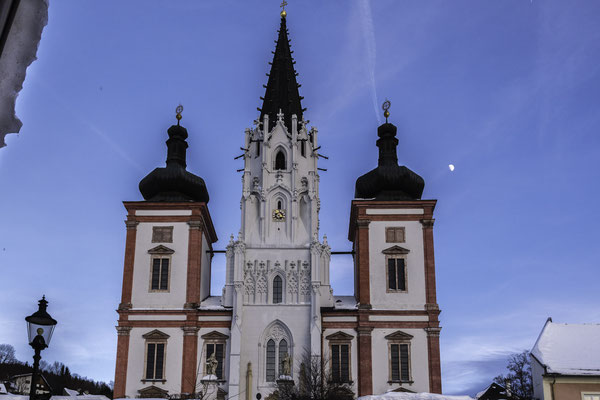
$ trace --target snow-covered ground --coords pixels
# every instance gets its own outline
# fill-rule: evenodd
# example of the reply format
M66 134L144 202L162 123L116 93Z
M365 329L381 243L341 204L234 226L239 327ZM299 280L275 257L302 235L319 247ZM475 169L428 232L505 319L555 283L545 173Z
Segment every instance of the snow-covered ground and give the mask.
M475 400L468 396L453 396L436 394L428 393L418 393L396 392L389 392L384 394L378 395L363 396L358 398L358 400Z

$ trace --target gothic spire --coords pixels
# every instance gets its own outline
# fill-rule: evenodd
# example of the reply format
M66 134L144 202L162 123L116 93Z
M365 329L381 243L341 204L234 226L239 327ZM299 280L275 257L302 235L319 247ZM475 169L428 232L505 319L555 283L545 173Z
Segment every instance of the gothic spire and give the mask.
M270 72L264 98L261 98L263 102L260 119L261 121L266 113L269 117L269 122L271 127L277 120L277 114L281 111L284 115L284 122L287 128L291 131L291 118L294 113L297 116L298 120L302 120L303 111L301 104L301 97L298 90L299 85L296 80L297 73L294 68L295 61L293 59L288 37L288 32L286 26L286 16L282 13L279 34Z

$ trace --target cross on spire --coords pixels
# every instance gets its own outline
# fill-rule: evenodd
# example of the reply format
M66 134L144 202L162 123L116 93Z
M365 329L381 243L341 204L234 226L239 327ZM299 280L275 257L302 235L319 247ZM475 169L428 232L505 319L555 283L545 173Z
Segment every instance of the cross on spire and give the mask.
M279 109L279 113L277 115L278 122L282 122L283 120L284 114L281 109Z

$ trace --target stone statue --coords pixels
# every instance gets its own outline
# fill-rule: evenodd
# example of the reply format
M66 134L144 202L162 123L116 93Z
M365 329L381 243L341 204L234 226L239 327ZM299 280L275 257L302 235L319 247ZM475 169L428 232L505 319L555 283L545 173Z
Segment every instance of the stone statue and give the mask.
M206 367L207 375L215 375L216 377L216 372L218 364L215 353L213 352L210 357L206 360Z
M282 361L282 375L289 376L291 376L291 358L289 354L285 354Z

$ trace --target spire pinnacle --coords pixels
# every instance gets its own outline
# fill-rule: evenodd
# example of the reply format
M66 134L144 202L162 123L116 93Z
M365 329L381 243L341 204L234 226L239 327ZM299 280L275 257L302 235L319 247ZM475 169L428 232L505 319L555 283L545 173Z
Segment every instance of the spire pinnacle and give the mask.
M177 125L180 126L180 120L182 119L182 115L181 114L183 110L183 107L180 103L176 108L176 113Z
M282 9L281 13L280 11L280 15L282 18L286 18L287 14L285 7L288 3L284 0L283 0L280 6Z
M263 104L259 111L261 112L259 120L262 121L265 115L269 115L269 121L274 122L278 120L278 113L284 113L283 121L288 130L292 130L292 115L296 115L300 122L303 118L303 109L301 103L302 98L299 94L299 86L296 79L297 73L294 68L295 61L293 60L288 37L288 31L286 25L286 18L282 15L276 48L272 59L270 72L267 74L268 81L263 99ZM281 7L288 3L284 0Z
M388 123L388 118L390 115L389 108L391 107L391 103L390 101L386 99L382 105L382 109L384 110L384 116L386 119L386 123Z

